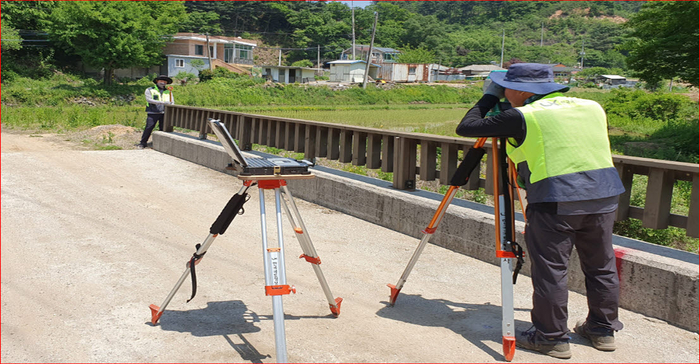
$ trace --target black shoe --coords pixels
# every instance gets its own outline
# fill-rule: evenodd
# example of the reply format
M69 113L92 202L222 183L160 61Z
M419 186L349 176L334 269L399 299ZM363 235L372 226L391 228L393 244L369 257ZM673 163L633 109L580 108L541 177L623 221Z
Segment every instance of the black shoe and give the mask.
M528 331L518 333L516 340L516 346L529 350L538 352L550 356L561 359L567 359L571 358L572 354L570 350L570 346L568 341L561 341L537 340L536 335L536 330L534 326Z
M591 329L589 324L584 319L578 322L574 328L574 332L580 336L591 341L594 348L603 351L612 351L616 350L616 346L614 336L614 331L612 330L601 329L595 330Z

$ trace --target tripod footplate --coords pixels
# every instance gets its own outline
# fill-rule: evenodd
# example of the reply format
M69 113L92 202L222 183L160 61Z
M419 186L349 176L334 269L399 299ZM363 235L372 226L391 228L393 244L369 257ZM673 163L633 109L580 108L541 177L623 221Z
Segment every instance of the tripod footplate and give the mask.
M151 322L153 325L156 325L163 312L158 312L160 311L160 307L156 306L155 304L151 304L149 307L151 311L152 315Z
M387 284L387 286L391 289L390 300L390 304L392 307L395 303L398 295L401 289L397 289L395 285L391 284Z
M503 336L503 350L505 358L505 360L509 362L513 359L515 352L516 339L512 336Z
M343 299L339 297L338 297L336 298L335 299L335 306L334 306L331 304L329 304L332 314L336 317L338 317L340 313L340 309Z

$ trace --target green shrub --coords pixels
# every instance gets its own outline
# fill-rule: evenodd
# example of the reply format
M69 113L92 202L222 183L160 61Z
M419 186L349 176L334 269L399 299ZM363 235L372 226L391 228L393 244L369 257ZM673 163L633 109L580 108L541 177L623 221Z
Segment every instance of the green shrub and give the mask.
M300 60L293 63L292 64L291 66L296 67L313 67L313 62L309 60L305 59L304 60Z
M181 71L180 71L174 78L181 80L194 80L196 77L197 76L192 73Z
M210 80L214 77L214 75L213 71L206 69L205 70L201 70L199 73L199 78L201 82L206 82Z
M149 87L154 85L152 80L159 76L157 75L159 74L154 73L139 79L136 83L137 85L142 86Z
M238 78L239 74L232 72L227 69L220 67L218 67L214 69L213 73L213 77L230 78Z
M0 79L2 83L9 82L11 82L19 77L19 75L15 72L11 70L5 70L3 69L1 74Z

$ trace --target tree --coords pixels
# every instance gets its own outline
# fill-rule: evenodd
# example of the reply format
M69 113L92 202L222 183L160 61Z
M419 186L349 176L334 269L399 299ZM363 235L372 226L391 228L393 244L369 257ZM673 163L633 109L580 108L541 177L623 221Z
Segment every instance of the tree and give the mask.
M187 18L179 27L179 31L183 32L202 33L208 33L216 35L222 34L223 31L219 23L220 16L216 12L210 11L205 12L199 11L194 11L187 14Z
M408 47L401 49L402 53L398 56L397 62L402 63L431 63L435 62L435 52L430 51L423 47L415 48Z
M642 8L627 24L632 30L629 40L625 44L623 48L630 51L627 63L630 68L637 72L640 78L650 84L657 84L663 79L671 79L675 77L698 87L700 77L698 67L699 52L698 29L699 24L698 17L699 6L697 1L673 1L671 2L648 2Z
M21 46L22 39L19 34L19 32L10 25L9 25L7 21L3 21L1 26L2 40L1 44L1 48L3 52L10 50L16 50L21 49L22 45Z
M201 71L205 65L204 61L200 59L193 59L190 63L191 66L199 71Z
M172 39L171 35L177 32L179 24L187 18L183 2L164 2L156 1L140 2L124 1L80 2L60 2L45 22L45 29L51 39L57 42L65 49L80 56L86 64L104 68L104 84L110 85L114 69L134 67L148 67L162 63L162 50L166 43Z

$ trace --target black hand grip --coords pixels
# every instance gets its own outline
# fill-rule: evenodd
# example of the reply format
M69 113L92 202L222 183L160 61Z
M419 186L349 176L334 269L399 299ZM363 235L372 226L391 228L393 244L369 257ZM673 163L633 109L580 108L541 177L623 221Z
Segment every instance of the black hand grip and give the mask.
M223 234L231 223L237 214L238 215L241 210L247 199L248 194L244 192L243 194L235 194L230 200L210 228L210 234Z
M474 169L478 167L480 163L482 158L486 151L482 148L474 148L472 147L467 153L459 166L452 177L449 185L456 186L462 186L466 184L470 175Z

